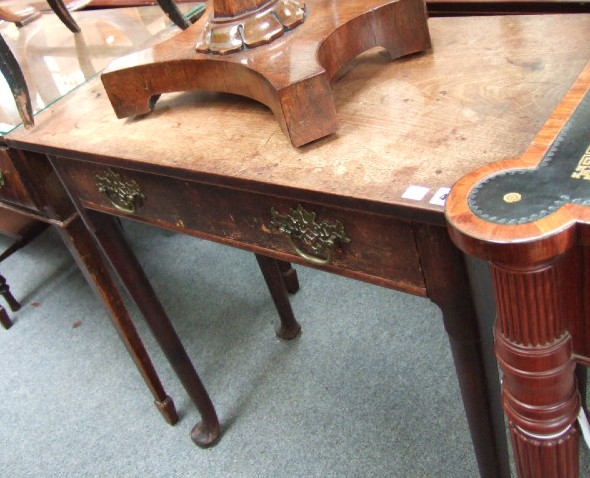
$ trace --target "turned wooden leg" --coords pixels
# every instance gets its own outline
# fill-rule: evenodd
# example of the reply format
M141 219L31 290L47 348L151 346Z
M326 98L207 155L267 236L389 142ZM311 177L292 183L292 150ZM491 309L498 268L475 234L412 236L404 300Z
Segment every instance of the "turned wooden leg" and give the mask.
M20 303L16 300L12 294L8 285L5 278L0 274L0 293L4 298L12 311L18 311L21 307Z
M108 310L110 318L126 348L133 360L154 398L154 403L167 422L173 425L178 422L178 415L171 397L167 395L154 366L145 348L141 338L127 310L100 251L94 240L80 218L78 216L64 228L58 228L62 239L68 248L92 288Z
M444 324L449 340L479 471L481 478L510 478L508 447L500 396L500 386L497 365L494 355L492 336L493 311L486 311L482 300L474 304L474 298L486 297L479 289L485 289L485 284L470 284L467 266L464 256L452 243L445 228L436 226L416 225L415 233L429 298L441 308ZM485 279L485 271L481 271L481 278Z
M199 411L202 421L196 424L191 433L193 442L202 447L211 446L217 442L220 436L220 430L218 418L210 398L189 357L139 263L129 246L116 220L112 216L94 211L86 210L86 221L116 273L138 307L184 387Z
M280 270L279 261L256 253L256 258L272 297L280 317L280 325L276 331L278 337L288 340L295 338L300 332L301 328L294 316L283 276Z
M514 268L493 263L492 268L498 306L498 318L496 326L496 353L504 373L503 384L503 400L505 411L508 417L518 476L522 478L577 478L579 474L579 461L578 457L579 435L576 422L580 406L580 399L574 375L575 363L572 356L572 343L570 333L566 330L562 287L565 282L561 260L528 268Z
M288 293L290 294L294 294L298 292L300 287L296 270L292 267L291 263L286 261L276 260L284 283Z
M0 323L5 329L9 329L13 324L8 315L5 309L1 306L0 307Z

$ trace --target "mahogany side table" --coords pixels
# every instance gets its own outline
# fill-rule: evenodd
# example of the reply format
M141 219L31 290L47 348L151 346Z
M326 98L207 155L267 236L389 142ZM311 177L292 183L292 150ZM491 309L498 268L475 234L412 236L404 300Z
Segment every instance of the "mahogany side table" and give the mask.
M491 261L498 312L496 328L496 353L503 370L503 403L509 422L519 478L576 478L580 472L578 463L580 395L573 371L576 363L590 365L589 313L587 295L589 271L590 171L590 62L521 159L487 165L461 179L454 188L449 199L447 213L453 239L464 252Z
M339 126L337 133L300 148L293 148L267 109L245 98L210 92L163 95L151 115L117 120L100 82L92 81L37 117L33 131L15 130L7 139L12 147L48 154L78 208L125 282L127 264L139 267L127 245L107 232L117 215L273 257L429 298L440 307L449 338L481 477L509 477L503 416L500 403L497 366L492 350L483 345L492 332L478 320L464 257L448 237L443 205L447 192L457 180L480 165L521 155L590 57L589 15L434 18L428 21L434 49L393 63L381 50L368 51L343 68L332 86ZM124 212L114 206L97 180L116 172L124 184L136 184L142 197L132 211ZM329 253L309 250L298 234L314 236L319 229L344 232ZM313 225L298 232L285 224ZM143 302L139 290L134 299Z

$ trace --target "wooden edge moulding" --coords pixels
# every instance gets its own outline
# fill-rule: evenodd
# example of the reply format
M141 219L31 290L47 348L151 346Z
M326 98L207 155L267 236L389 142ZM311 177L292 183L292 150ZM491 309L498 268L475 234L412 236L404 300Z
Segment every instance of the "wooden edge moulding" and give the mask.
M338 70L347 62L368 49L379 46L385 48L393 59L430 48L430 41L424 0L306 0L227 0L214 0L207 4L205 15L172 38L152 47L118 59L100 76L117 117L121 118L149 113L162 93L184 91L211 91L237 94L257 100L270 108L282 129L294 146L301 146L335 132L337 124L330 84Z

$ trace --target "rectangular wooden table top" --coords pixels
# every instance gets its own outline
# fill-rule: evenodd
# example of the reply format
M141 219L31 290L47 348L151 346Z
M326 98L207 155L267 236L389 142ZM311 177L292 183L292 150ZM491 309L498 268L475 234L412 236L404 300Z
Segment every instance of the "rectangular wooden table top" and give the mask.
M28 132L21 128L7 136L7 143L19 148L237 188L297 198L443 224L443 205L437 198L440 188L450 188L460 177L484 163L517 157L521 155L590 58L590 14L566 15L436 18L429 19L433 50L394 62L375 49L354 60L341 71L332 87L340 126L337 133L298 149L292 146L267 108L251 100L226 94L195 92L162 95L153 113L140 117L117 120L99 79L91 81L37 117L35 127Z

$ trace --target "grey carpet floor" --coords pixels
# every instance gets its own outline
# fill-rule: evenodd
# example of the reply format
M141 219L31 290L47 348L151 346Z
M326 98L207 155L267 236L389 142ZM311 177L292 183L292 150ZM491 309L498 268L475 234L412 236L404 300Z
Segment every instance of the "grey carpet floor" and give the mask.
M166 424L154 406L148 391L106 315L54 230L49 230L31 244L2 263L2 271L24 308L11 314L16 323L8 332L0 328L0 477L255 477L259 478L306 477L474 477L478 476L451 357L439 310L427 300L297 266L302 290L292 297L293 308L303 328L302 336L291 342L278 341L273 333L276 312L252 254L142 225L125 223L129 237L214 401L224 426L223 437L218 445L205 451L194 446L188 435L198 415L134 307L129 305L166 389L174 399L182 419L175 427ZM588 454L582 450L582 476L588 476ZM0 248L10 242L1 238Z

